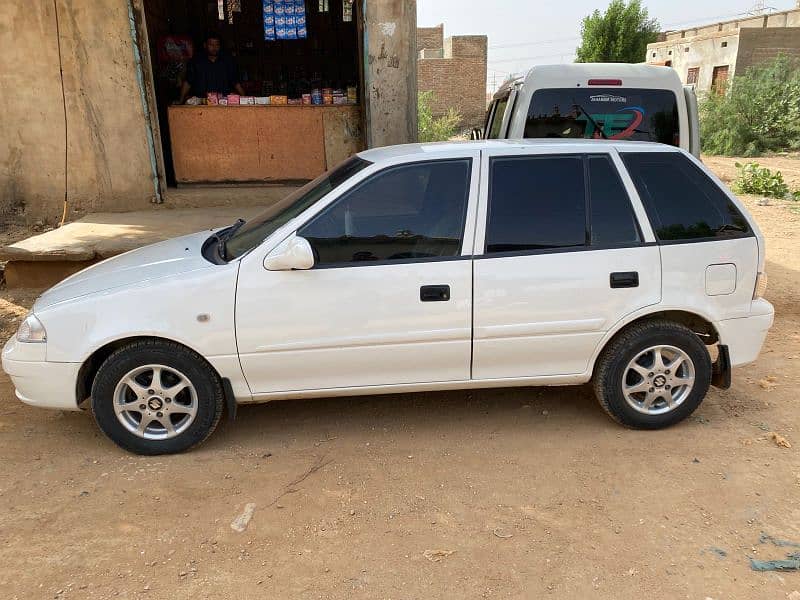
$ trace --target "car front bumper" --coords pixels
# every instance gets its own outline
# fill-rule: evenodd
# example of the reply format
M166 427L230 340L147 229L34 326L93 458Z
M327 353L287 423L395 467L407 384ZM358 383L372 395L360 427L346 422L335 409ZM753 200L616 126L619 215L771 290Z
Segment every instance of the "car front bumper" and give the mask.
M79 410L77 398L77 377L81 365L77 363L63 363L49 362L45 360L45 344L22 344L12 337L6 344L2 353L2 368L9 375L16 390L16 396L24 403L38 407L74 411Z
M739 318L721 320L716 323L720 337L720 343L728 346L732 366L739 366L755 361L760 352L768 332L774 321L774 308L768 301L761 299L753 301L750 316Z

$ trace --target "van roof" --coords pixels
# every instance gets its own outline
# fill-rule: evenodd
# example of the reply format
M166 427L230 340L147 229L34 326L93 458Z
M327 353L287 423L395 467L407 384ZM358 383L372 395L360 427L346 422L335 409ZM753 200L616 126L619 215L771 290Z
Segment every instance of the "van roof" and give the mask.
M680 89L682 84L676 71L671 67L644 64L612 63L573 63L569 64L539 65L531 68L524 78L520 77L505 82L493 97L496 99L505 95L516 85L528 86L538 88L586 87L592 89L588 84L589 79L622 79L622 88L631 88Z
M602 152L613 148L619 151L654 152L681 152L679 148L669 145L644 141L565 139L542 138L544 139L511 139L468 141L454 141L397 145L371 149L358 153L359 157L372 162L380 162L390 159L418 156L423 157L433 157L437 154L451 154L458 151L469 152L494 149L535 148L545 150L550 148L559 152Z

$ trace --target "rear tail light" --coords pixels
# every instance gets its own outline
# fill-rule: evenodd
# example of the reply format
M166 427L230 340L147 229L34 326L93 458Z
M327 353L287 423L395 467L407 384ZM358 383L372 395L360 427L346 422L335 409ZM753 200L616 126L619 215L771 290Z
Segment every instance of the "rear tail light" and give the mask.
M763 298L766 292L767 287L768 279L766 272L759 272L757 275L755 287L753 297L755 299Z
M622 86L622 79L591 79L588 81L588 85L593 86Z

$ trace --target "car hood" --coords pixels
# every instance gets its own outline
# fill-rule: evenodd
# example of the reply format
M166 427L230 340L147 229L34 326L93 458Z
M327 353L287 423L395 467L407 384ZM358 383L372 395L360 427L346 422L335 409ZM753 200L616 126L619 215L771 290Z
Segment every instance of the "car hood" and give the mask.
M210 231L200 232L168 240L140 248L108 259L87 268L69 277L47 291L36 301L33 310L40 310L56 304L83 296L159 278L174 276L200 269L211 268L215 266L202 256L202 244L210 237Z

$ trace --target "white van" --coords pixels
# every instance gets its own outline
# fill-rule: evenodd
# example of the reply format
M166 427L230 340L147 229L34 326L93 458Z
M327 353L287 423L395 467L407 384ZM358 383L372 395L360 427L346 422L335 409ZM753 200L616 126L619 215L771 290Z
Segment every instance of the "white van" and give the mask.
M587 63L536 66L529 71L525 78L509 81L496 93L489 107L484 130L473 130L473 139L572 138L649 141L678 146L698 157L700 152L697 100L693 86L683 86L674 68L641 64Z

